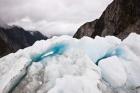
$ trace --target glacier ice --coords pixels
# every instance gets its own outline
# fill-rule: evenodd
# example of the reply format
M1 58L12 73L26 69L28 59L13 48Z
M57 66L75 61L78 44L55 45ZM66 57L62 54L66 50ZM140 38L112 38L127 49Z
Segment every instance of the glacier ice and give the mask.
M107 58L100 61L99 66L100 67L102 72L101 72L104 79L108 82L109 82L112 87L121 87L125 86L126 80L127 80L127 76L124 68L121 61L115 56L113 56L108 58Z
M56 44L51 47L51 48L40 54L36 55L32 57L32 61L36 62L40 61L46 57L57 54L62 54L65 50L67 48L67 44L59 43L60 44Z
M140 45L139 43L140 39L140 35L134 34L136 33L131 33L127 38L122 41L116 37L112 36L101 37L97 36L93 39L88 37L84 37L79 40L68 36L54 37L50 39L46 40L37 41L33 46L23 49L22 49L15 53L12 53L0 59L0 93L59 93L140 93L140 64L139 60L140 56Z

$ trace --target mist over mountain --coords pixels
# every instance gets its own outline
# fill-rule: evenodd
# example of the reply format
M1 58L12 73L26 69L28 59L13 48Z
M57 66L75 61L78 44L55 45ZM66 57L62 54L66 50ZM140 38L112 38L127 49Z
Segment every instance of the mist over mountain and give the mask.
M22 49L26 47L30 46L35 42L38 40L46 39L48 38L40 33L41 32L35 31L28 31L23 29L23 28L16 26L9 26L5 24L3 25L1 25L0 28L0 57L4 56L10 53L16 52L17 50Z
M7 23L3 21L5 20L0 19L0 27L5 28L10 28L10 26L6 24Z
M86 22L100 17L100 16L103 11L113 0L19 0L0 0L0 18L4 20L7 24L17 25L27 30L36 30L41 32L49 37L51 37L55 35L69 35L73 36L74 34L81 25Z

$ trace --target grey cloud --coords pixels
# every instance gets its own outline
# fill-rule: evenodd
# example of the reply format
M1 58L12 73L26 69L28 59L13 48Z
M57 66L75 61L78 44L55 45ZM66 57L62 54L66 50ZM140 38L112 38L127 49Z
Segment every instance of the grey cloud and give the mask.
M0 0L0 18L8 23L13 23L24 24L25 27L26 23L19 23L23 18L28 17L29 17L32 22L34 22L29 25L37 24L43 20L47 22L47 24L42 24L47 26L39 29L47 28L55 32L54 30L56 29L56 30L60 29L61 30L66 30L65 27L72 30L75 30L79 27L75 27L80 25L76 25L77 24L83 24L84 22L91 21L99 17L106 7L112 0ZM53 22L52 28L48 27L49 24L52 24ZM60 31L63 32L65 31ZM68 25L69 23L69 27ZM68 30L67 32L69 32Z

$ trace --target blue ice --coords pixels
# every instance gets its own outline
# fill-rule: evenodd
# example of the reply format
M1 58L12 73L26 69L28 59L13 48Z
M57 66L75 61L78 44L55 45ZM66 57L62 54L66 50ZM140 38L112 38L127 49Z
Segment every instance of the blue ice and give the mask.
M115 50L115 55L119 57L121 57L126 56L126 52L124 48L120 47L117 47Z
M97 62L96 60L96 65L98 65L100 60L113 56L121 57L126 56L126 54L125 50L121 47L116 47L118 48L108 50L105 54L100 56L100 58L98 58Z
M32 61L34 62L38 62L45 58L49 56L58 55L56 54L61 55L67 48L68 44L63 43L59 43L52 46L52 47L44 52L39 54L32 57Z

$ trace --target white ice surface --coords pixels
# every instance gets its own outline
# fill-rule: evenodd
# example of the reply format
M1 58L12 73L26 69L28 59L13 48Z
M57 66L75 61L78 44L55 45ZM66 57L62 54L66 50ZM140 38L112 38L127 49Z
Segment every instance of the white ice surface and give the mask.
M108 82L109 82L109 84L113 87L117 88L125 86L126 80L127 80L127 76L125 70L125 69L122 64L122 63L116 56L112 56L112 57L107 58L100 61L99 63L99 67L100 67L102 72L101 72L104 79Z
M51 39L38 41L32 46L19 51L15 53L12 53L0 59L0 93L6 93L10 92L15 93L139 93L140 87L140 47L139 43L140 39L140 36L134 33L132 33L123 41L113 36L99 37L98 36L94 39L88 37L84 37L78 40L68 36L54 37Z

